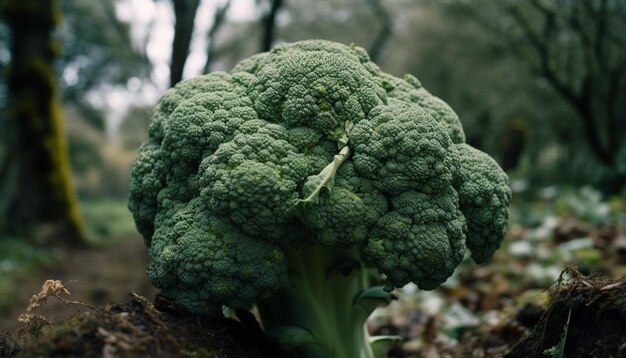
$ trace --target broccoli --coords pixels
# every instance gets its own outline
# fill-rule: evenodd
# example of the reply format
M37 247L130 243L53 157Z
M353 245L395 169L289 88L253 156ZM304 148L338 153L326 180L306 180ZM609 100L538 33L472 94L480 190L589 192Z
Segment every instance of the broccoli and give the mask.
M469 249L475 262L485 262L499 246L508 220L507 207L511 197L507 176L490 157L466 144L460 120L449 106L425 90L414 76L406 75L403 80L382 72L361 48L317 39L278 46L271 51L243 60L230 73L216 72L182 82L165 93L153 113L148 142L143 144L132 169L129 206L152 257L147 272L153 284L192 312L219 316L223 308L248 309L256 303L265 330L298 357L372 357L364 322L373 310L391 297L389 292L412 281L421 289L435 289L450 277Z

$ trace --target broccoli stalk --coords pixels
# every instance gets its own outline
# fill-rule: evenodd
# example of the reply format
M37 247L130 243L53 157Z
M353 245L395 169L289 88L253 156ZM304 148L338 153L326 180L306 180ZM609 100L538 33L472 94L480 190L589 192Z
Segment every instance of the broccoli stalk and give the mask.
M373 357L373 351L368 343L369 335L365 327L365 321L378 304L389 301L390 294L385 292L380 288L370 288L369 273L362 265L359 250L310 245L303 247L290 247L284 250L288 269L288 282L269 299L258 301L257 305L264 327L270 336L295 356L311 358L336 357L357 357L366 358ZM347 160L352 152L347 144L350 126L345 131L337 142L340 150L333 159L319 174L308 177L303 186L304 198L297 201L295 206L314 205L319 202L319 196L323 188L332 190L337 170Z
M280 289L269 299L257 301L257 306L265 329L280 345L288 349L294 357L320 358L325 357L355 357L368 358L374 356L368 341L369 337L364 324L369 315L378 305L388 302L391 295L383 290L382 286L370 287L371 272L362 265L359 250L353 249L342 249L313 245L307 247L291 248L285 251L289 270L288 283Z

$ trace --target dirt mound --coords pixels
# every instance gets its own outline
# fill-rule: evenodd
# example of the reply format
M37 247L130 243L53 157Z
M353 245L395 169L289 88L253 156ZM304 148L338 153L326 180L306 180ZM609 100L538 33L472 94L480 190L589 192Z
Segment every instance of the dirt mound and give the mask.
M521 339L505 357L509 358L546 357L545 351L552 348L552 353L547 356L556 357L580 358L597 357L626 357L626 278L614 281L598 277L591 277L585 276L571 267L563 273L561 277L565 274L572 277L566 281L560 278L553 288L551 294L551 303L530 334Z
M225 318L215 319L194 315L162 297L158 297L154 304L144 297L133 294L133 298L129 303L103 306L88 312L84 312L54 328L49 332L33 341L22 349L17 356L74 357L136 357L140 356L161 357L280 357L280 352L272 344L264 339L261 330L250 313L240 313L241 322ZM12 345L10 340L5 338L0 348L6 348L5 356L14 356L18 347Z

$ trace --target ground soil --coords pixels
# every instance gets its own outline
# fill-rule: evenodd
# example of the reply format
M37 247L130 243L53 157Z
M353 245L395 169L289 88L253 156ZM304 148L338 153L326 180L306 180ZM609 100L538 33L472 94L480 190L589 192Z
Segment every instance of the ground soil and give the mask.
M29 357L34 356L59 357L279 357L280 353L274 346L263 338L261 331L253 316L247 312L238 312L242 322L222 318L216 319L193 315L165 298L157 296L157 290L150 284L145 272L149 259L145 245L140 236L129 236L120 239L118 243L110 246L75 249L65 252L60 261L27 280L15 288L23 298L10 313L0 319L0 357ZM72 295L58 294L65 299L86 304L67 304L52 296L48 297L43 305L37 308L35 313L46 319L44 324L32 327L21 324L17 319L26 309L32 296L40 291L44 282L49 279L60 280Z
M626 278L614 281L596 277L587 277L574 270L570 269L568 273L574 277L566 284L556 284L551 295L551 303L531 332L517 343L505 357L510 358L545 357L548 349L556 347L555 352L562 352L562 355L550 355L554 357L589 358L626 357Z
M38 333L35 329L25 334L33 336L20 347L16 347L12 341L3 343L0 338L0 354L4 352L8 357L106 357L232 357L237 358L280 357L281 353L275 346L264 338L260 328L249 312L240 322L224 318L211 318L192 314L165 298L158 297L154 304L144 297L134 294L131 301L125 304L106 305L80 314L37 337Z
M17 319L26 309L31 296L39 292L43 283L49 279L60 280L71 293L68 299L81 302L95 306L113 302L121 303L128 302L131 292L153 299L158 291L150 283L146 275L146 267L149 262L148 251L139 235L122 237L113 244L103 247L97 247L73 249L63 253L59 261L49 266L37 274L24 281L15 289L21 298L21 302L17 302L14 309L0 318L0 331L15 331L20 325ZM60 304L53 297L37 311L53 324L63 321L77 314L77 307Z

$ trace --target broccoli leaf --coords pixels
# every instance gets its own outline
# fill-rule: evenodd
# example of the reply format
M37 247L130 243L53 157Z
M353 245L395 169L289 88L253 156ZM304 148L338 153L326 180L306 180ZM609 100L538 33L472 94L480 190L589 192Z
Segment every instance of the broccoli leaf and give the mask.
M333 161L324 168L319 174L308 177L303 187L303 192L304 198L297 201L296 206L303 205L308 203L315 204L319 203L319 195L322 189L326 187L329 191L333 189L335 176L337 171L341 165L349 156L351 152L350 147L346 145L341 149L339 153L334 156Z

